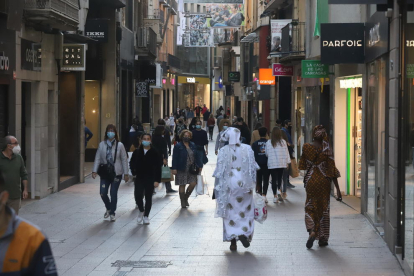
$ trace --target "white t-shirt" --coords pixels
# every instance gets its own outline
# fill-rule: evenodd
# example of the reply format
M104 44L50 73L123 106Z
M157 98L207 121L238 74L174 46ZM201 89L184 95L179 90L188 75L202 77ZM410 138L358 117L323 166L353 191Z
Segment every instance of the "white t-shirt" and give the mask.
M144 149L144 154L145 156L148 151L147 149Z

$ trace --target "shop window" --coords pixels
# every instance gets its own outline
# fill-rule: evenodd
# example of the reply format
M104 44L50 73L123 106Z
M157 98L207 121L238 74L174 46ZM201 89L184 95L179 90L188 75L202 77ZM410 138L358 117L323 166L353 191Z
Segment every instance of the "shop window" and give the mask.
M93 136L87 144L86 148L93 149L97 149L100 141L100 81L85 81L85 115L86 125L93 134Z

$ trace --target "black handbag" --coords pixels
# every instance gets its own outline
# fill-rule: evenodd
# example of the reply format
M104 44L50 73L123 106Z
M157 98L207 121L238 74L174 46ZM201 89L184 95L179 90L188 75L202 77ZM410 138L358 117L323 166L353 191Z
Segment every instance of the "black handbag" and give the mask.
M115 179L116 175L114 166L111 165L107 163L108 164L101 164L99 165L97 173L100 177L102 179L113 181ZM118 143L117 141L116 146L115 152L114 165L115 165L117 155Z
M191 164L189 169L189 173L193 175L198 175L199 171L198 167L195 163L195 162Z

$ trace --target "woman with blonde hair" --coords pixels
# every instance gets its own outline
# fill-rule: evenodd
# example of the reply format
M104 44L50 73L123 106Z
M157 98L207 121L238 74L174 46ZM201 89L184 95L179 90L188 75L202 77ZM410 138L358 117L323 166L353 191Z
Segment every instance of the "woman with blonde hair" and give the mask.
M266 146L266 155L268 158L268 167L270 174L272 178L272 188L274 196L273 203L283 202L281 191L283 172L288 166L291 162L290 156L288 150L286 141L282 138L282 130L278 127L274 127L271 134L271 139L267 141ZM286 192L286 187L284 187L284 192Z

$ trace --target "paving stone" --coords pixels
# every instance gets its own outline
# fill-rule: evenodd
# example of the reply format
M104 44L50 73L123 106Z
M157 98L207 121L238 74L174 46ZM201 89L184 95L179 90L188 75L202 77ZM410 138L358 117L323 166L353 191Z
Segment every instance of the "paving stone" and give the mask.
M228 243L222 243L222 219L214 218L215 202L207 195L190 197L190 208L181 210L178 194L165 196L164 187L159 188L153 199L153 206L150 216L151 224L147 226L136 224L137 212L133 195L133 185L122 183L119 192L117 220L112 223L103 219L105 209L99 195L99 180L87 178L85 183L76 185L38 201L33 201L22 208L21 216L40 226L49 237L60 275L76 276L87 275L95 276L146 275L214 276L227 275L339 275L404 275L398 262L389 250L382 238L376 233L365 217L345 205L331 200L331 237L328 248L319 248L316 242L312 250L305 249L307 237L304 220L305 192L301 178L291 181L297 188L288 190L288 199L283 203L274 204L269 190L268 218L264 225L256 223L254 236L250 248L246 249L239 244L237 252L230 252ZM111 267L117 261L153 261L172 262L167 268L123 268ZM209 185L209 193L212 194L214 180L211 176L216 164L213 141L209 146L209 162L203 170Z

